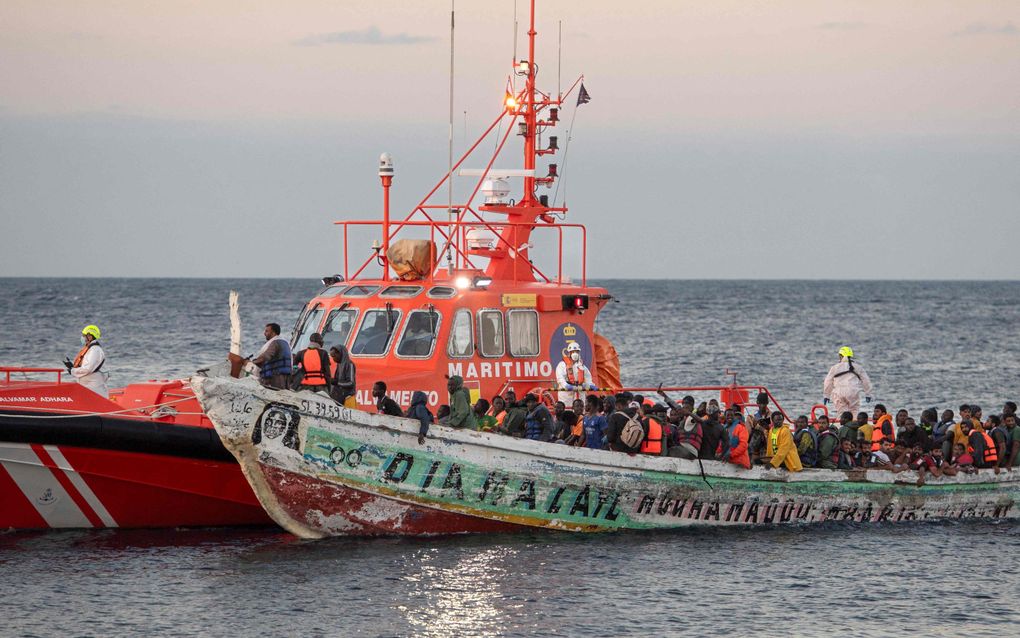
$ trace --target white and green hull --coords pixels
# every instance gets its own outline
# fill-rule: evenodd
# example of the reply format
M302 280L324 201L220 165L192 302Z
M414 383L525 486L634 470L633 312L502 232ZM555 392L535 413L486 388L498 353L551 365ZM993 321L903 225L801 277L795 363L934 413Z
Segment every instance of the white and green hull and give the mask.
M716 461L702 462L576 448L433 425L424 446L417 443L418 421L346 409L319 394L266 390L251 380L195 378L191 384L227 448L233 452L267 511L280 525L299 536L404 534L415 535L543 528L590 532L629 529L662 529L695 526L801 524L841 521L883 523L946 519L1000 519L1017 517L1020 477L1014 472L981 471L977 474L929 479L919 488L915 472L807 470L797 473L757 468L749 470ZM290 447L264 437L258 444L251 441L262 417L272 412L289 414L287 421L296 425Z

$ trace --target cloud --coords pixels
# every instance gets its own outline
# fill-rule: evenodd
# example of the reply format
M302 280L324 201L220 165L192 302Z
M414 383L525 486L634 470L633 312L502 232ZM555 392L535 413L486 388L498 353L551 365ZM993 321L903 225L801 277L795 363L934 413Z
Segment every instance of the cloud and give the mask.
M1017 35L1020 31L1011 21L1002 25L991 25L984 23L972 23L963 29L953 33L952 36L969 36L1000 35L1013 36Z
M347 31L313 34L292 42L295 46L316 46L334 44L401 45L405 45L433 41L436 37L428 36L411 35L406 33L384 34L375 26L371 26L366 29Z
M869 26L864 22L846 21L836 21L832 22L827 22L819 24L817 28L825 30L857 30L865 28Z

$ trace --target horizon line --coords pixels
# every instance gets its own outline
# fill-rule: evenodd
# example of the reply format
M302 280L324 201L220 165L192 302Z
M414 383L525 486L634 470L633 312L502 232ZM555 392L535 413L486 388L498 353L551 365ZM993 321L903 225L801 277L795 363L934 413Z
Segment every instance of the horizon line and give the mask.
M953 283L1020 283L1020 278L955 278L951 279L939 278L813 278L791 277L765 278L749 277L587 277L588 281L705 281L717 282L721 281L744 282L748 281L767 282L858 282ZM198 276L130 276L98 275L16 275L12 276L0 276L0 281L7 280L45 279L50 280L71 279L75 280L94 279L125 280L254 280L299 280L319 281L319 277L281 276L240 276L220 275ZM579 285L579 278L561 284L575 286ZM372 279L363 278L348 280L349 284ZM394 284L411 284L411 281L393 280ZM516 283L547 283L552 284L556 282L522 282Z

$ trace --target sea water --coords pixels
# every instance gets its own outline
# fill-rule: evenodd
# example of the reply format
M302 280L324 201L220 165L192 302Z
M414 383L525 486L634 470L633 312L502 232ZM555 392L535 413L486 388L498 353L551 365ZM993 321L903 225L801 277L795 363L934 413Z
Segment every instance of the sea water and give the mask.
M1014 635L1020 626L1020 523L949 522L906 525L829 524L805 529L714 530L580 536L558 533L436 538L302 541L276 529L50 531L0 534L0 635L354 636L701 635L764 633L795 636ZM874 383L874 398L894 410L980 404L987 415L999 411L1004 400L1020 400L1020 282L601 281L616 299L600 314L599 330L613 341L621 356L624 381L630 385L713 385L729 381L725 369L736 370L741 383L768 386L790 414L804 413L821 398L821 382L841 345L851 345ZM181 377L222 358L229 344L228 290L240 291L245 352L258 348L263 324L273 320L288 328L318 285L310 280L0 279L0 365L55 366L78 350L78 333L87 322L101 326L112 387L144 379Z

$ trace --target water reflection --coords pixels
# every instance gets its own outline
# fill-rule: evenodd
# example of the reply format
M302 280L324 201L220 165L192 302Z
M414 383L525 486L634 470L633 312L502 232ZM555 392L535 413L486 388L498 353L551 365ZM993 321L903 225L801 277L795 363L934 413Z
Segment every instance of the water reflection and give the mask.
M499 636L510 621L510 615L518 605L507 605L502 587L506 581L507 567L517 557L518 551L512 547L500 546L487 549L479 548L457 553L458 559L451 565L446 563L447 559L439 548L422 549L411 554L409 564L418 567L402 579L408 586L408 603L396 606L416 634L427 636Z

